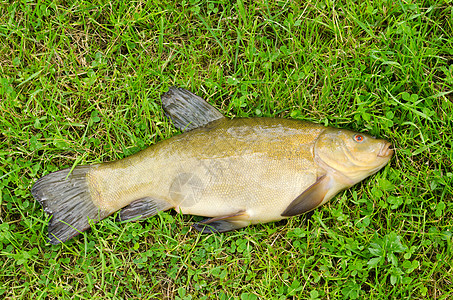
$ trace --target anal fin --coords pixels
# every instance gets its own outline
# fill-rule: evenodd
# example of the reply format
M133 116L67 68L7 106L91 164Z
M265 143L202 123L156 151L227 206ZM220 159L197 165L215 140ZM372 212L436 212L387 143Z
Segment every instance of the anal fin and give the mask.
M306 190L289 204L289 205L281 215L281 216L288 217L292 216L299 215L312 210L319 206L323 202L324 198L331 187L331 179L328 175L323 175L317 179L317 181L313 184Z
M164 211L172 208L172 205L165 201L161 200L154 199L150 197L147 197L135 200L128 205L121 209L119 216L119 221L133 221L147 218L152 216L156 214L160 211Z
M216 217L212 218L196 223L192 225L197 231L204 233L219 233L226 232L242 228L251 224L250 220L248 220L249 216L245 211L241 211L237 213L230 215Z

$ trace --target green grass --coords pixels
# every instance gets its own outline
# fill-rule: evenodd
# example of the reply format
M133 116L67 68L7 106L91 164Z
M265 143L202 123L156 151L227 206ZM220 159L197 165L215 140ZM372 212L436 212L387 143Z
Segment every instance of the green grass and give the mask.
M176 5L158 2L58 1L43 0L36 2L24 1L0 2L0 280L0 297L8 299L90 299L94 298L261 299L451 299L453 276L453 151L453 12L451 0L437 1L276 1L183 1ZM205 98L229 117L269 116L301 119L368 133L391 140L397 153L385 169L356 186L341 193L328 204L316 210L311 218L297 217L282 222L253 226L240 231L216 235L201 235L189 226L199 218L167 212L138 223L117 224L113 216L95 225L93 229L63 245L53 246L46 244L47 217L30 193L30 188L38 178L52 171L77 164L87 164L119 159L178 133L165 118L160 107L160 94L173 85L184 87Z

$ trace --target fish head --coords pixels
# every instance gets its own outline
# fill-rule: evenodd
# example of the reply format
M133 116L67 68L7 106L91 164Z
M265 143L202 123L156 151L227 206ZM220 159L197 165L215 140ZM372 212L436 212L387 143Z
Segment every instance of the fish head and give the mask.
M369 135L342 129L331 128L327 128L318 138L315 145L315 160L329 170L340 176L335 176L342 178L345 185L350 186L375 173L388 163L393 154L390 143L382 139L377 139Z

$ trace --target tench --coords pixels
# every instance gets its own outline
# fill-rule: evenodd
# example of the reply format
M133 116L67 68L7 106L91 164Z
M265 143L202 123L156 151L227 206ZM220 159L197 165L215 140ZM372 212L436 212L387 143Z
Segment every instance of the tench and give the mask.
M275 221L305 213L325 203L340 191L353 185L381 169L390 159L393 153L390 142L380 139L376 139L368 135L297 120L273 118L248 118L228 119L201 98L182 88L172 88L161 96L165 113L183 133L172 137L126 158L117 161L76 167L51 173L38 180L32 188L32 195L52 217L48 226L50 244L64 242L89 228L91 222L97 222L118 211L120 220L135 220L149 217L172 208L181 213L209 217L204 221L194 224L194 228L204 233L229 231L255 224Z

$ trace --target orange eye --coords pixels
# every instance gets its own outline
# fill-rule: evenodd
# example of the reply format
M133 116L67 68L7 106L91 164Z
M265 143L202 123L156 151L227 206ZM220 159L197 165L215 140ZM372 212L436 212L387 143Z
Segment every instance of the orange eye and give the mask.
M358 134L357 133L354 137L354 139L355 141L360 143L364 141L364 137L362 135Z

